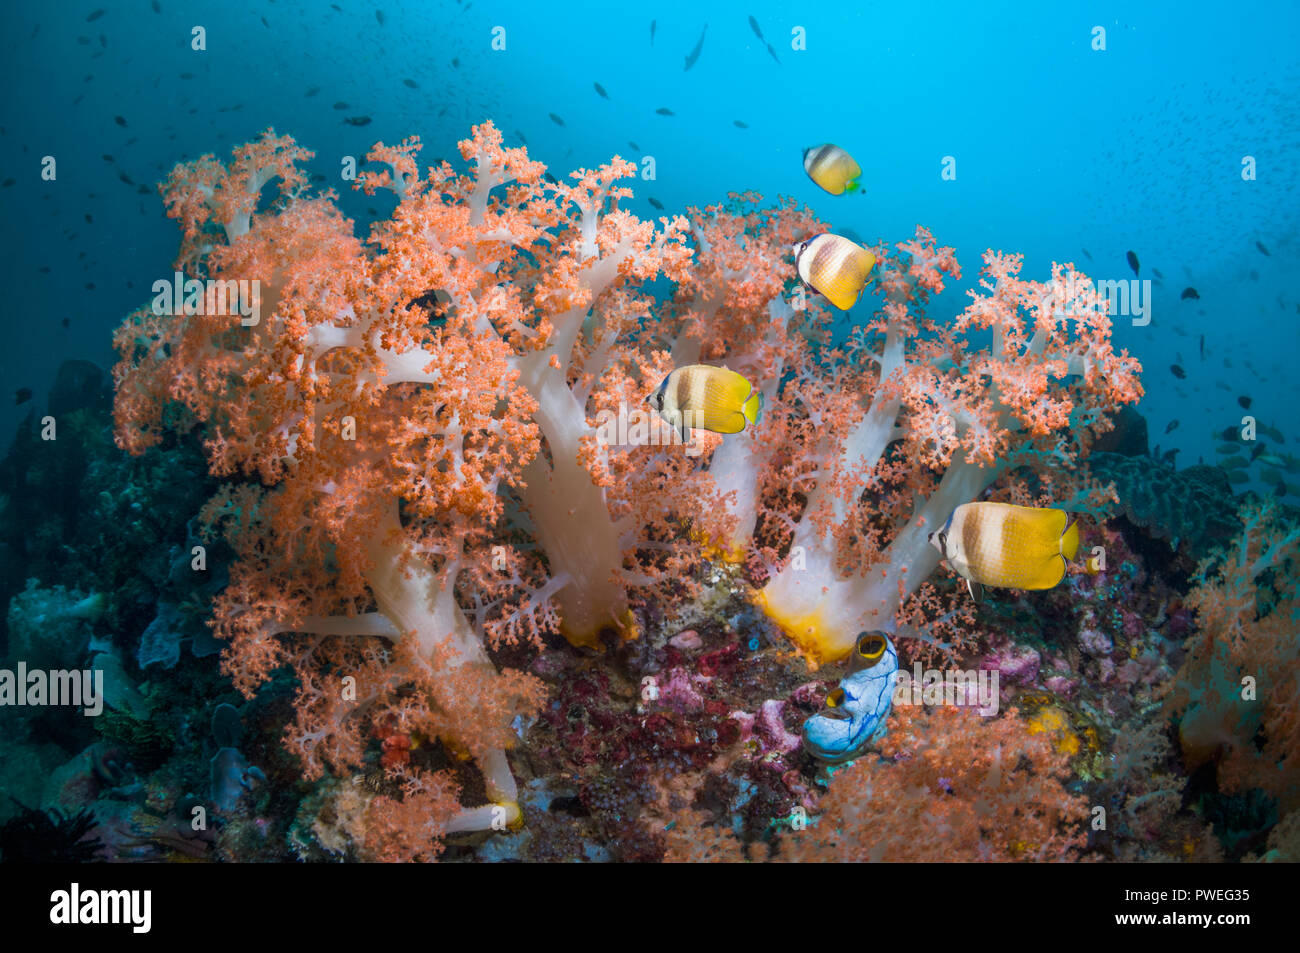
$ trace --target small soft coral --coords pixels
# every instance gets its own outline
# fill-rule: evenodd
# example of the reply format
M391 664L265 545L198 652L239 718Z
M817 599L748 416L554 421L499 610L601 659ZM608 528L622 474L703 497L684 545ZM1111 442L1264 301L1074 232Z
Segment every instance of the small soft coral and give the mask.
M1241 513L1242 533L1233 543L1201 563L1186 605L1196 613L1198 627L1186 642L1187 658L1177 674L1170 707L1180 718L1180 740L1189 768L1216 761L1220 788L1231 794L1259 788L1278 800L1283 812L1300 806L1300 641L1296 636L1296 620L1300 615L1300 595L1295 584L1300 557L1300 528L1287 524L1274 504L1246 507Z
M968 710L945 707L928 712L905 707L896 709L881 749L884 758L862 758L835 775L821 804L822 814L805 829L781 839L781 859L799 861L951 861L1072 860L1086 841L1087 802L1062 786L1069 774L1068 756L1056 750L1047 734L1031 733L1014 708L999 718L988 719Z

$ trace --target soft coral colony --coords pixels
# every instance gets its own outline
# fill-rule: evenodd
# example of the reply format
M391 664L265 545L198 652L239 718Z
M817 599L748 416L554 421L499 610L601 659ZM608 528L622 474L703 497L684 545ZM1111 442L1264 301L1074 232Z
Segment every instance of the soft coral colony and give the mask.
M270 131L223 163L208 157L176 167L161 191L183 234L177 268L206 281L257 278L261 320L246 324L225 315L133 313L117 334L117 441L138 453L172 430L200 428L214 475L236 478L205 510L209 535L226 537L240 557L213 613L228 675L247 696L287 665L300 683L286 742L311 778L358 769L375 738L420 735L474 761L483 775L486 806L457 791L448 778L395 763L403 800L375 798L369 824L378 855L419 856L444 833L515 822L518 795L506 753L545 696L537 678L497 666L489 653L559 631L575 645L599 646L602 633L635 639L639 607L690 600L702 561L747 562L755 600L813 663L842 658L863 628L928 639L931 650L955 651L957 608L928 580L939 558L925 540L953 509L990 488L1016 502L1083 500L1098 493L1077 465L1114 410L1141 395L1136 360L1111 350L1106 303L1071 266L1056 266L1045 284L1021 279L1018 255L985 254L982 287L955 321L927 318L923 307L961 268L924 228L895 248L876 247L878 310L843 349L830 346L827 313L794 285L790 245L824 230L807 209L738 194L730 203L644 223L620 207L635 166L620 159L557 181L487 122L460 144L466 174L445 163L420 172L418 139L372 149L356 187L396 193L396 209L360 241L329 193L310 195L302 165L312 155ZM674 365L719 363L745 374L767 399L761 428L686 448L666 424L645 417L642 438L611 442L606 421L635 411ZM657 278L674 284L671 296L652 294Z

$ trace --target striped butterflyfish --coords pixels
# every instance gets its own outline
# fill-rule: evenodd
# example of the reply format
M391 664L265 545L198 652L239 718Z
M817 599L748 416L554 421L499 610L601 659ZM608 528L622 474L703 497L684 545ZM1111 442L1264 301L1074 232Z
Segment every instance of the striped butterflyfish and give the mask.
M824 190L833 195L856 191L859 185L856 179L863 172L857 162L843 149L833 144L823 144L805 150L803 154L804 168L811 179Z
M681 436L684 443L690 441L690 429L697 428L724 434L743 432L748 425L757 423L761 414L763 398L743 375L722 367L696 364L679 367L669 374L646 400Z
M797 272L802 283L811 290L825 297L837 308L847 311L857 302L868 280L876 260L873 253L848 239L831 233L824 233L793 246Z
M1066 562L1075 558L1079 542L1077 525L1064 510L1028 507L994 502L975 502L958 506L941 529L928 538L955 572L967 581L971 595L979 600L983 586L1028 590L1052 589L1064 579Z

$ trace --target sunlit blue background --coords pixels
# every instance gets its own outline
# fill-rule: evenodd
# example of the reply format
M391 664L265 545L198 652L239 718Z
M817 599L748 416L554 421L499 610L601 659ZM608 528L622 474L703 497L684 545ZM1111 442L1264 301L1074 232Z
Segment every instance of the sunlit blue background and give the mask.
M4 4L0 116L0 223L5 241L0 441L34 408L40 414L57 365L71 357L111 366L110 331L170 269L178 238L152 187L178 159L228 151L271 125L317 153L312 169L337 188L342 157L416 133L425 141L424 158L451 157L473 123L489 118L559 175L619 156L655 156L658 180L638 183L634 211L651 217L650 196L671 212L723 200L729 190L791 195L868 241L908 239L919 222L956 249L970 287L986 247L1026 253L1026 276L1044 278L1052 260L1073 261L1095 278L1131 278L1124 252L1137 252L1145 279L1161 270L1150 327L1118 323L1117 342L1143 360L1153 443L1180 448L1179 465L1214 459L1210 433L1240 419L1239 395L1253 398L1253 412L1294 440L1300 300L1297 295L1300 5L1291 2L1226 8L1221 3L875 4L714 3L291 2L142 0ZM845 146L864 167L863 194L833 198L816 188L801 171L801 149L826 140ZM392 205L348 192L341 202L360 227ZM58 181L42 182L39 162L47 154L58 159ZM682 69L706 22L708 32L696 66ZM189 47L194 25L206 28L206 52ZM956 181L939 178L943 156L956 158ZM778 64L750 28L751 14L776 52ZM33 401L16 407L12 394L20 386L35 390ZM1257 180L1240 177L1245 155L1257 159ZM495 26L506 28L506 50L490 48ZM806 30L807 50L790 48L794 27ZM1096 26L1105 28L1105 52L1090 48ZM938 305L951 312L963 304L956 289ZM1178 300L1188 284L1200 291L1200 301ZM342 121L363 114L374 120L360 129Z

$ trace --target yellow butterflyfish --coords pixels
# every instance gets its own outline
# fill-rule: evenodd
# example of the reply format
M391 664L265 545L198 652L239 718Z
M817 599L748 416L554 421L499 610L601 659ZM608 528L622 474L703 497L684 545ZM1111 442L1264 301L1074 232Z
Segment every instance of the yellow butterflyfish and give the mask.
M732 434L744 431L748 425L757 423L761 414L763 397L744 376L723 367L695 364L675 369L646 400L661 416L679 432L684 443L689 441L691 428L699 428L722 434Z
M941 529L928 538L955 572L967 581L972 596L979 600L983 586L1030 590L1050 589L1060 583L1065 574L1066 563L1075 558L1079 542L1077 525L1064 510L1028 507L994 502L975 502L958 506Z
M847 311L856 303L866 285L876 260L874 254L847 238L829 233L824 233L793 246L798 276L805 286L828 299L835 307Z
M838 146L829 143L816 146L805 150L803 156L805 170L811 179L820 187L832 195L840 195L846 192L855 192L858 188L857 177L862 174L861 168L848 152Z

